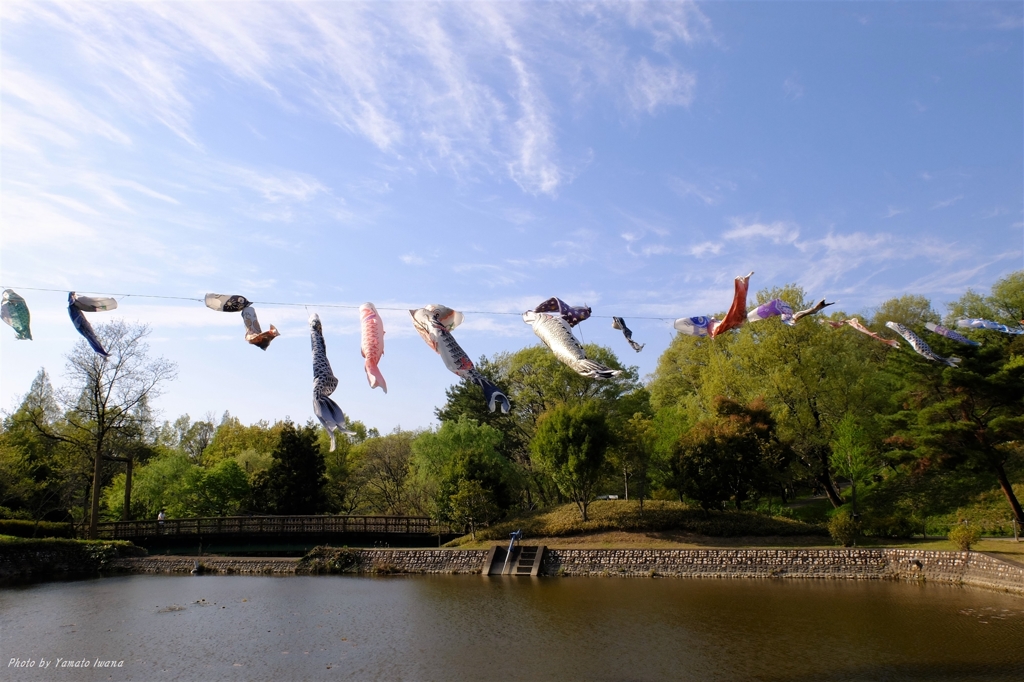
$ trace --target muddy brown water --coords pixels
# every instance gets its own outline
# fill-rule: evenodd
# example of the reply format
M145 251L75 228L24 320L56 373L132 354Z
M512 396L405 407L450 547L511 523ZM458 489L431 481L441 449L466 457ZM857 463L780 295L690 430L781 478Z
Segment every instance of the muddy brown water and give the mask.
M247 681L334 680L807 680L1024 680L1024 597L945 585L860 581L573 578L488 578L477 576L340 577L136 576L0 589L0 680L243 680ZM59 661L89 661L90 667L58 667ZM95 668L96 660L122 662L120 668Z

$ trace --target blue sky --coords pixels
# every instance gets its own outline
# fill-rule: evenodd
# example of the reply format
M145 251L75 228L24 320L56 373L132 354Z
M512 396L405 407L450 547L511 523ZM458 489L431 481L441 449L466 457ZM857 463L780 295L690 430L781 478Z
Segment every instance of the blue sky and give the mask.
M256 305L261 322L283 332L266 353L244 344L241 319L189 302L122 297L114 315L151 324L151 351L177 362L180 375L157 404L164 418L230 411L245 420L312 417L308 312L319 312L339 387L333 397L351 417L382 429L427 427L454 378L415 333L405 310L436 302L465 311L521 312L552 295L624 318L646 348L636 355L604 317L581 324L583 339L609 346L647 375L672 339L671 321L639 319L709 314L729 307L732 277L753 270L752 290L794 282L850 312L865 312L889 297L916 292L942 304L1022 267L1024 180L1024 71L1021 3L539 3L289 3L59 4L2 4L0 271L3 286L196 297L208 292L243 294L250 300L355 305L372 300L381 310L387 335L381 367L390 392L370 391L362 370L356 311L344 308ZM11 329L0 329L0 408L13 409L41 366L61 384L65 353L79 340L66 315L66 294L19 289L32 310L34 342L17 342ZM470 314L454 335L473 358L536 343L530 328L514 315Z

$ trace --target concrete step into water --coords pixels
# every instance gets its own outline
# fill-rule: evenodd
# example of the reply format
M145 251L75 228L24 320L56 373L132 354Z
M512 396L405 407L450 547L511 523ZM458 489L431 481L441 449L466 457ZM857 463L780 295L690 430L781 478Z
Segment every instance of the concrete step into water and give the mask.
M521 545L513 548L510 556L506 547L494 545L489 552L482 568L482 572L486 575L503 575L538 576L546 546L529 546Z

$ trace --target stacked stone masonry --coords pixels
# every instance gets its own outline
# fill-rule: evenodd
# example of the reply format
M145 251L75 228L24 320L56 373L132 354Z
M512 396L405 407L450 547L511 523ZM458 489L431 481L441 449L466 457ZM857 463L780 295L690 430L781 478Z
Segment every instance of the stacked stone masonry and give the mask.
M883 579L961 584L1024 594L1024 565L977 552L917 551L910 549L838 549L756 549L656 550L628 549L547 549L543 559L541 574L551 576L689 577L727 578ZM489 550L409 549L356 550L360 573L480 574ZM299 563L294 559L252 559L217 557L201 557L202 572L217 574L295 574ZM194 567L194 559L190 557L118 558L110 562L110 569L146 573L191 573Z

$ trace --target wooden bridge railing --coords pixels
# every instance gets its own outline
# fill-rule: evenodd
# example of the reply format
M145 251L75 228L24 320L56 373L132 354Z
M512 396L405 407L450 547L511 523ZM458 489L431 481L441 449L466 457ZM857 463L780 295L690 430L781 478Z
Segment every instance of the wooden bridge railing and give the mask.
M240 534L250 535L271 534L375 533L434 534L449 532L446 528L438 527L429 517L385 516L246 516L242 517L214 517L132 521L105 523L98 524L99 537L107 539L128 539L160 535L169 536L186 536Z

